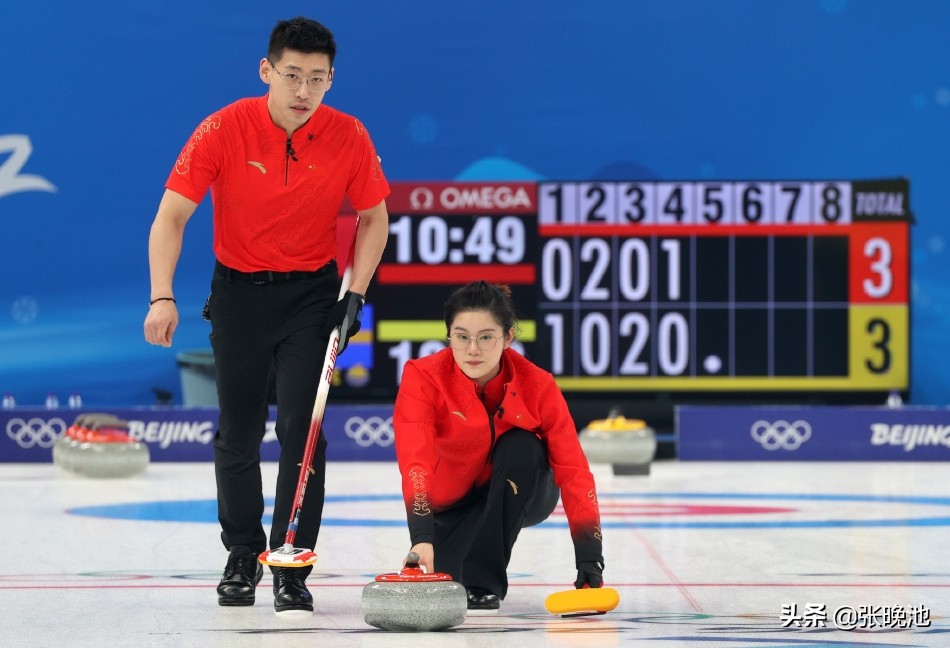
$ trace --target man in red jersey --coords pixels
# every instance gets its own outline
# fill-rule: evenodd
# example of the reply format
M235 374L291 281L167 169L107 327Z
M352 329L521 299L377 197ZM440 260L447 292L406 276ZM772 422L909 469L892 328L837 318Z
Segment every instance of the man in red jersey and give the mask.
M331 31L306 17L278 22L271 34L267 54L259 63L259 77L269 88L265 96L239 100L212 114L201 123L185 145L169 177L149 237L151 296L144 328L148 343L170 347L179 318L172 287L187 221L210 188L213 204L215 270L205 316L210 320L220 415L214 446L221 538L230 555L217 591L220 606L252 605L263 570L256 557L269 546L262 524L264 505L259 451L266 425L271 377L276 377L277 433L281 448L269 548L278 548L284 543L325 351L334 326L341 326L340 353L358 328L365 293L389 237L385 199L390 190L368 132L360 121L322 103L332 85L336 47ZM321 430L295 541L298 546L315 547L324 505L326 442ZM346 196L360 215L350 289L339 301L340 280L336 263L338 209ZM311 567L273 568L276 611L313 610L313 600L304 582Z

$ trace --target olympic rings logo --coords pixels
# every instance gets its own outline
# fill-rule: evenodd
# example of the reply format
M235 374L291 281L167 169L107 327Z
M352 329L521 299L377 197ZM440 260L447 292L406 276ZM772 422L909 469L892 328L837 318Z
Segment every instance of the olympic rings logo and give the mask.
M791 423L783 420L779 420L772 423L760 419L753 424L750 431L752 438L762 446L765 450L772 451L779 449L793 451L798 449L811 438L812 432L810 424L802 420L797 420Z
M21 448L28 449L36 446L42 448L51 448L58 437L62 436L67 427L66 422L59 418L54 418L47 421L40 418L33 418L28 421L21 418L11 418L7 423L6 430L8 437L15 441Z
M366 419L356 416L348 418L344 425L345 433L361 447L369 447L375 444L385 448L394 443L394 431L392 427L392 416L385 419L378 416L372 416Z

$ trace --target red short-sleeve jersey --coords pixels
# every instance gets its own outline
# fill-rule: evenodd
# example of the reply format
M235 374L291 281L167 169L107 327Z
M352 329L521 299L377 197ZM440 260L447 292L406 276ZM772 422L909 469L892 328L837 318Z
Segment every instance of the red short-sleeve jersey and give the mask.
M198 204L210 188L213 202L214 250L217 259L226 266L245 272L264 270L288 271L317 269L335 257L337 249L336 225L339 209L346 195L356 210L368 209L380 203L390 191L370 136L358 119L321 104L307 123L290 137L270 119L266 96L239 100L206 118L197 128L184 147L165 186Z

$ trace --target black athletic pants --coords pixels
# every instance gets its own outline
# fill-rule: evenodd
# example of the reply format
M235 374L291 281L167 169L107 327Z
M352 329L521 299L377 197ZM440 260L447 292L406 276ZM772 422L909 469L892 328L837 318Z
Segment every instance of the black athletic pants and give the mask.
M545 521L558 503L559 491L554 482L545 447L533 433L514 428L501 436L492 452L492 474L488 483L450 509L435 513L435 537L434 541L435 571L447 573L466 587L478 587L504 598L508 589L507 569L513 547L521 529Z
M239 273L217 264L208 306L220 415L218 429L213 442L221 538L226 548L243 545L257 552L284 545L317 389L328 341L321 333L329 308L337 301L340 282L334 261L314 273ZM272 377L276 379L277 422L276 431L281 448L270 541L268 546L262 523L264 500L260 462L260 448L268 415L269 391ZM294 545L314 549L321 521L325 490L326 441L321 429Z

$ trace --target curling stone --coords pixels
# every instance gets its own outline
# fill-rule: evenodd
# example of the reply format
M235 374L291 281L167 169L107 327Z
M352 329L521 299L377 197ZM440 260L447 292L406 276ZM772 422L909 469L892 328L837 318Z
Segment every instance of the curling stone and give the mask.
M419 556L414 552L409 552L405 567L398 573L381 574L363 588L362 605L365 622L379 629L397 631L432 631L448 629L463 623L467 613L467 598L465 588L460 584L451 580L451 575L443 573L426 573L418 566Z
M637 419L628 419L613 409L606 419L592 421L579 435L581 445L590 463L612 463L613 475L648 475L650 471L650 463L655 455L657 444L654 430L646 425L645 421Z
M67 470L72 470L71 461L74 447L80 443L79 438L87 433L90 427L99 421L106 422L119 421L118 417L105 413L82 413L77 416L72 425L67 428L63 434L55 439L52 452L53 463Z
M78 442L72 446L70 460L70 469L79 474L92 477L129 477L143 472L149 463L149 453L147 445L128 436L128 422L117 419L111 421L97 421L84 433L80 430Z
M74 471L74 460L77 455L78 448L85 442L91 433L99 424L108 423L117 423L121 421L114 415L102 413L88 413L79 415L71 426L67 429L54 446L54 462L66 470Z

